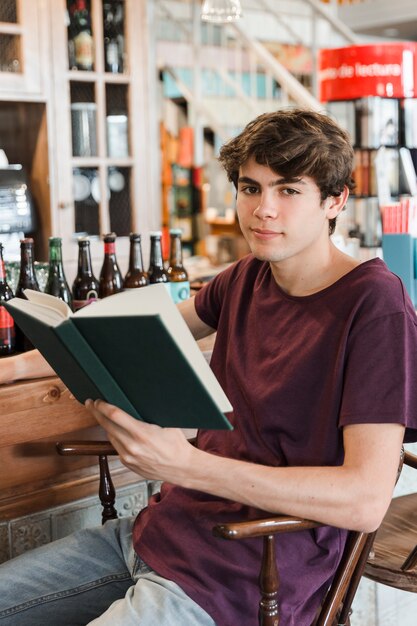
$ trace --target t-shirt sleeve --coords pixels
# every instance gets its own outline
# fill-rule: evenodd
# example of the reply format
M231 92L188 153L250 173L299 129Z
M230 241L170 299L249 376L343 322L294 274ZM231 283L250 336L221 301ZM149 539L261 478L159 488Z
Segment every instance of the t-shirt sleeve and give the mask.
M344 385L339 425L366 423L399 423L406 426L405 441L417 441L417 318L406 311L382 316L369 322L352 333L349 339L346 360Z
M195 307L197 314L201 320L212 328L217 329L222 307L224 303L225 297L230 279L231 269L227 269L218 274L197 293L194 300Z

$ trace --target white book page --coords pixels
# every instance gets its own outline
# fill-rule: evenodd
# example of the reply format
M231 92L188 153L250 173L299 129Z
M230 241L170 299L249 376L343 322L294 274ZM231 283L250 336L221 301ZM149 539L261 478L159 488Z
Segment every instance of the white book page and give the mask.
M231 411L232 407L185 322L163 284L155 284L129 291L119 293L101 300L81 309L74 314L75 317L134 316L147 315L159 315L179 348L192 366L196 374L207 389L220 410L225 413Z
M53 308L34 302L20 298L13 298L7 303L11 306L22 311L31 317L40 321L51 327L56 327L62 323L66 319L60 312Z
M30 302L38 304L38 305L54 311L61 321L67 319L72 316L72 312L69 306L62 300L56 297L49 294L44 293L29 289L25 289L24 293Z

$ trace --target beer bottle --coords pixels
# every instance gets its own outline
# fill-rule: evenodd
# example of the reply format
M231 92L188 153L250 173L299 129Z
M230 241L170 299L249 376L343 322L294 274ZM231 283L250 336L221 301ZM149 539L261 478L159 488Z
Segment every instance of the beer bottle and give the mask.
M40 291L39 285L36 277L34 265L34 242L33 238L25 238L20 241L21 258L19 278L16 289L15 296L25 299L24 289L31 289L36 291ZM16 350L24 352L35 348L34 346L21 330L17 324L16 327Z
M108 234L104 235L104 258L99 280L99 297L103 298L122 291L123 287L123 279L116 259L115 246L116 235L113 232Z
M130 289L142 287L149 284L149 279L143 267L143 261L141 243L141 235L136 233L130 233L130 253L128 270L125 276L123 285L124 289Z
M6 310L2 303L10 300L13 296L12 291L7 282L3 257L3 246L0 242L0 356L5 356L11 354L15 351L15 326L13 318Z
M88 237L80 237L78 240L79 251L78 249L78 269L77 274L72 286L73 306L75 311L97 300L98 299L99 283L93 273L91 260L90 241Z
M170 287L171 291L171 295L175 303L188 299L190 296L190 285L187 272L183 264L181 234L182 233L181 229L170 229L170 251L169 266L167 272L171 283Z
M162 253L161 239L162 235L161 231L155 231L150 233L150 238L151 242L150 247L150 262L148 272L148 276L150 284L159 283L168 283L169 279L168 274L164 268Z
M72 296L65 276L62 259L62 239L58 237L49 237L49 262L48 275L45 289L45 293L55 296L67 303L70 308L72 308Z

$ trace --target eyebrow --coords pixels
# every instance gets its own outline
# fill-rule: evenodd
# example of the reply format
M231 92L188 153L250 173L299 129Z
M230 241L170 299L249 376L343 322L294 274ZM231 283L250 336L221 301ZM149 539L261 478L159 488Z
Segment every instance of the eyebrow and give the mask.
M306 182L301 179L303 178L297 177L282 177L270 182L267 186L272 187L284 184L297 183L297 184L306 185ZM238 183L244 183L258 185L260 183L256 180L246 176L242 176L238 178Z

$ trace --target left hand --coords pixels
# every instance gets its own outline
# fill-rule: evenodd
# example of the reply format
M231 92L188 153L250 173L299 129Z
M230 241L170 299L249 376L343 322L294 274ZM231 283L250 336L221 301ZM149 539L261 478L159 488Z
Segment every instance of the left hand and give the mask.
M177 428L165 428L139 421L120 409L101 400L86 400L85 406L107 432L109 440L117 451L123 464L133 471L148 479L168 481L177 484L183 484L188 474L195 449L187 440L181 429Z

